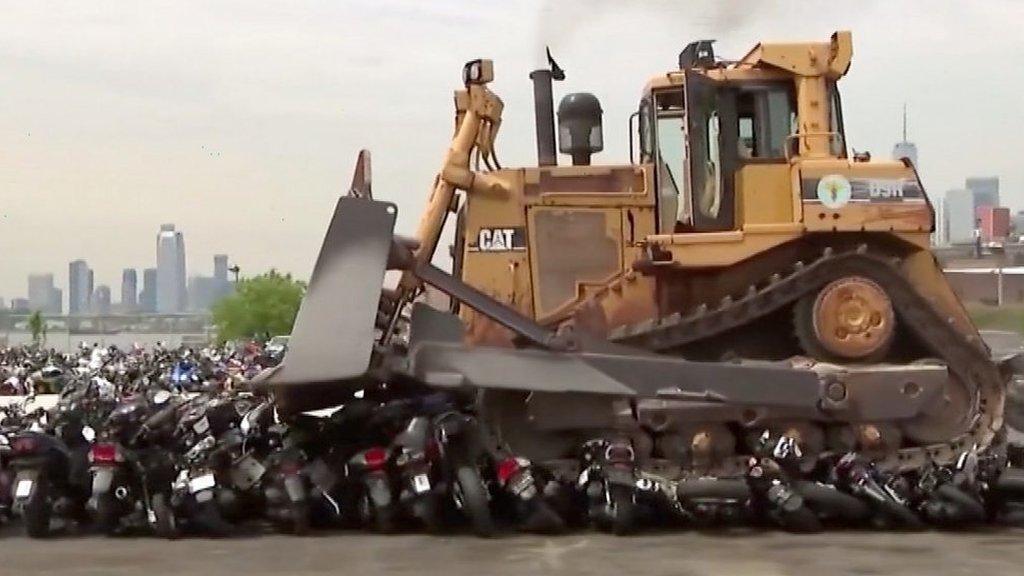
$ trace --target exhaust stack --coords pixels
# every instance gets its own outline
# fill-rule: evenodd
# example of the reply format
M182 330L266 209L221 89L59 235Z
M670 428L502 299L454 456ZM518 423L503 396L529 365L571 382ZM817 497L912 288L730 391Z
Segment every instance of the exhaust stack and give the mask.
M553 59L548 48L546 52L549 68L535 70L528 75L533 82L534 92L537 146L539 166L557 166L557 159L552 81L560 81L565 79L564 72Z

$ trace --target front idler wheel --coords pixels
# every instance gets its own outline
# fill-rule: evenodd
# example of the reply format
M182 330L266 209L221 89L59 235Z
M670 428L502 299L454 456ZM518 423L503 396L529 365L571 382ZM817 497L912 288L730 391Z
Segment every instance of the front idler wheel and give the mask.
M794 325L797 337L804 352L816 359L835 362L874 362L883 360L887 355L893 343L896 331L896 317L891 300L882 287L873 280L860 276L848 276L836 280L801 298L794 306Z

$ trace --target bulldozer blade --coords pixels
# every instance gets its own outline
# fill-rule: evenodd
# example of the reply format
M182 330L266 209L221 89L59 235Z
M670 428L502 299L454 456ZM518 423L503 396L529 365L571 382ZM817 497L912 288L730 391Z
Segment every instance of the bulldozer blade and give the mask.
M361 199L372 199L372 182L371 159L370 151L365 149L361 149L358 155L353 175L352 182L349 189L348 196Z
M351 197L341 197L336 207L313 271L308 288L297 315L285 360L281 369L265 378L264 385L268 385L281 395L291 396L288 389L311 384L361 379L368 369L373 349L375 320L397 213L396 207L390 203Z

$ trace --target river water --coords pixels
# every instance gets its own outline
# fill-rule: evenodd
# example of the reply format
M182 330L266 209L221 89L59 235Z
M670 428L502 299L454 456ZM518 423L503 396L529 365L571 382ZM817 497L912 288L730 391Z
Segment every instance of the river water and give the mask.
M49 332L46 337L46 346L54 348L61 352L76 348L82 341L91 344L97 343L103 346L115 345L120 348L129 347L136 343L149 348L160 341L170 346L178 346L185 339L194 344L208 339L213 335L195 334L139 333L96 334L70 334L66 332ZM23 332L0 332L0 348L5 344L10 346L31 343L31 334Z

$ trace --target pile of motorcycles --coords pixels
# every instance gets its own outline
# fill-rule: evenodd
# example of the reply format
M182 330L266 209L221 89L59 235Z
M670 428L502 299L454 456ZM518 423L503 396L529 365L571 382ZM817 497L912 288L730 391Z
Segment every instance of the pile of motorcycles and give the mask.
M758 524L807 533L832 525L919 529L927 526L958 527L994 522L1024 526L1024 449L1002 442L997 449L965 451L952 467L931 466L897 474L878 471L867 456L850 453L805 459L795 438L762 435L759 447L734 478L660 472L642 459L630 438L596 438L581 444L575 458L534 464L509 452L478 423L472 400L430 390L364 389L334 410L289 416L278 410L272 395L210 379L203 360L217 354L182 350L153 354L131 367L130 353L83 351L90 360L62 382L59 400L53 409L27 411L25 401L8 404L0 413L0 522L21 526L33 538L91 530L113 535L130 534L226 536L269 527L292 534L329 529L468 531L484 537L509 530L551 533L588 525L620 535L665 525L706 527Z
M281 417L271 396L240 390L181 391L169 389L160 381L124 392L99 385L95 377L66 385L55 408L25 413L23 402L6 406L0 426L0 512L9 522L19 517L29 537L43 538L63 530L93 529L110 535L147 532L172 539L183 533L229 536L258 520L288 533L303 534L312 528L367 527L386 532L413 525L435 532L464 525L483 536L495 533L499 508L527 528L558 531L563 522L545 503L525 463L500 454L487 445L474 417L458 408L451 398L436 394L389 400L354 398L330 414Z

